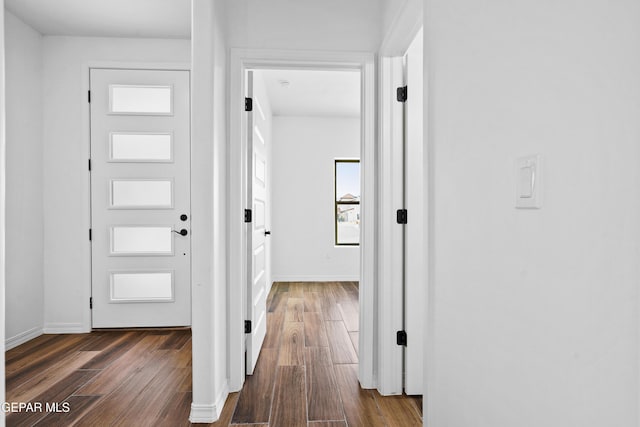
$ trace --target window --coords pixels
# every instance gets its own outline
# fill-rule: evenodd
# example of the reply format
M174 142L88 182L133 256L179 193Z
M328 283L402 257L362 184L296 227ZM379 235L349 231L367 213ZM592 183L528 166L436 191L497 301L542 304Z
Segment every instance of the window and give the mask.
M335 160L335 241L336 245L346 245L355 246L359 245L360 229L360 160Z
M144 115L173 115L172 108L172 86L155 86L115 85L109 85L109 111L111 114Z

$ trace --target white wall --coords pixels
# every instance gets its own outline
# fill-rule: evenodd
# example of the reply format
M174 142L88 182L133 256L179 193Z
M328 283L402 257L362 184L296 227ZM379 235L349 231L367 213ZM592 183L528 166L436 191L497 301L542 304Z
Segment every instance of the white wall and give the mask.
M5 338L6 311L5 298L5 288L6 264L5 259L6 251L5 247L6 199L6 195L5 191L6 185L6 158L5 154L6 110L5 106L6 102L5 91L5 37L4 0L0 0L0 342L4 342ZM5 352L0 350L0 401L5 403ZM0 417L0 427L4 427L5 423L5 417Z
M43 221L42 90L43 69L42 64L42 36L11 13L5 11L5 59L7 87L6 96L7 109L6 146L6 220L7 227L6 244L9 249L6 255L6 327L7 347L11 348L42 333L44 312L43 299L44 295L43 284Z
M403 56L407 48L413 41L417 33L423 25L423 0L387 0L384 7L382 17L383 38L379 49L378 54L382 56Z
M295 2L288 0L254 1L250 0L227 0L229 11L228 25L229 31L229 46L237 48L258 48L281 49L357 51L375 51L379 45L381 36L382 0L331 0Z
M640 197L638 192L640 148L640 2L628 0L478 2L474 0L432 0L425 2L425 49L428 67L430 166L435 166L430 181L434 219L435 270L430 295L430 352L428 356L427 425L452 427L601 426L637 427L638 423L638 337L640 265ZM543 155L544 202L541 210L515 210L515 158L536 153Z
M229 391L228 384L227 282L227 166L226 115L227 110L225 16L222 2L213 2L209 0L194 0L192 4L193 19L192 119L192 271L193 397L190 418L191 422L213 422L219 417Z
M227 257L228 249L227 238L228 226L226 209L228 197L227 144L227 116L226 112L228 108L227 93L227 52L226 35L227 27L224 4L220 2L213 9L214 20L213 83L213 165L207 165L213 172L213 235L214 239L213 252L213 297L210 305L200 307L213 312L214 320L214 328L211 333L215 350L213 354L214 366L214 374L213 395L215 399L218 414L220 414L226 400L228 391L228 365L227 308L228 304L227 289ZM194 376L199 373L195 371Z
M382 28L384 33L388 32L393 26L394 22L398 17L401 13L403 9L407 6L408 0L386 0L383 4L381 18Z
M190 62L190 42L185 40L87 38L47 36L44 40L44 151L44 248L45 332L72 332L87 331L90 324L88 304L90 276L90 266L88 232L89 226L89 185L87 162L89 150L88 129L88 105L87 101L88 73L86 66L90 61L147 62Z
M274 281L359 280L359 247L336 247L334 235L334 158L360 158L360 118L300 117L286 117L276 116L273 120L272 184L272 269Z

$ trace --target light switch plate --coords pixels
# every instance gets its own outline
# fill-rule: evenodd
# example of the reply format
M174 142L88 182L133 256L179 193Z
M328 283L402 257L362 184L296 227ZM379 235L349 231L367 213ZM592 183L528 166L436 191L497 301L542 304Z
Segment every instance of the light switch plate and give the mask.
M540 155L530 155L532 156L521 157L516 160L515 170L516 186L516 208L531 209L537 209L541 208L542 198L542 168Z

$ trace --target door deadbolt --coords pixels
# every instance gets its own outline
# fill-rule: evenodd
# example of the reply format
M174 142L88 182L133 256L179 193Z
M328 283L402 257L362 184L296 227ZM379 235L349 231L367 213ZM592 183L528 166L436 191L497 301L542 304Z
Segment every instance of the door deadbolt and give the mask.
M188 218L189 217L185 214L181 214L183 215L180 215L180 220L182 221L186 221Z

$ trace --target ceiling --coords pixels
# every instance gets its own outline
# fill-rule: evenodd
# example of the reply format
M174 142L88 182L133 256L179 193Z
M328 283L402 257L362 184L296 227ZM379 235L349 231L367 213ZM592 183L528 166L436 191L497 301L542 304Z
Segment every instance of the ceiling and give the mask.
M42 34L47 35L159 38L176 38L189 39L191 32L191 0L5 0L6 8Z
M5 0L6 8L43 35L111 37L173 38L189 39L191 31L191 0ZM356 71L265 70L259 70L265 82L274 115L296 115L360 117L360 73ZM290 82L287 87L282 86L281 81Z
M322 71L300 70L259 70L255 73L262 78L266 87L273 114L277 116L325 116L360 117L360 73L356 71ZM289 82L288 86L282 82Z

